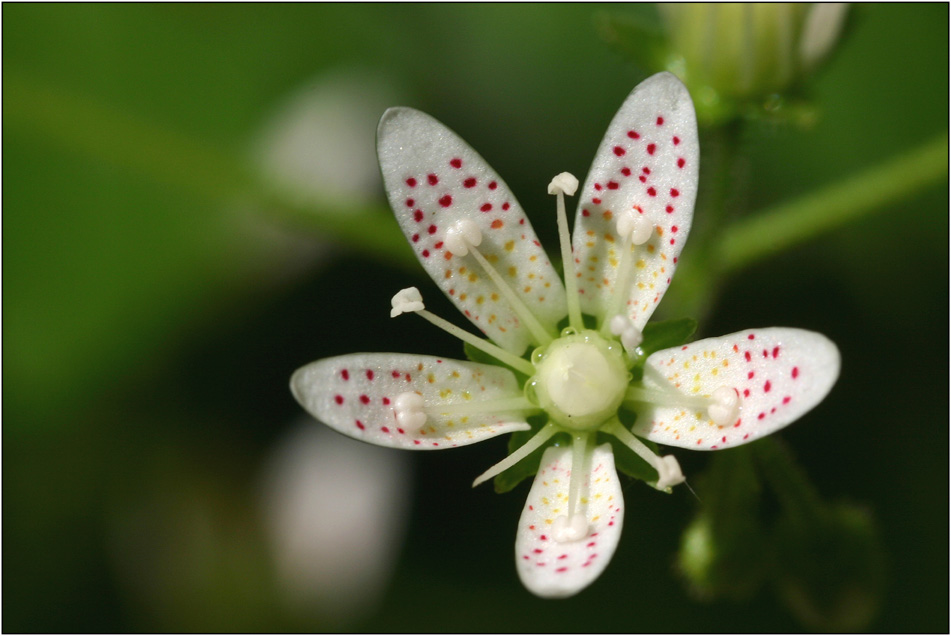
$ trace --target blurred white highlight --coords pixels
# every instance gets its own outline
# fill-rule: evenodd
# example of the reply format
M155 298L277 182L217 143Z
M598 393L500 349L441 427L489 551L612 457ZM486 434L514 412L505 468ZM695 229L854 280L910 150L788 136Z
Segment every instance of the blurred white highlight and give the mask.
M355 442L309 420L290 430L275 446L266 460L261 477L261 507L279 589L290 609L344 622L370 611L380 600L390 579L406 528L411 476L407 455Z

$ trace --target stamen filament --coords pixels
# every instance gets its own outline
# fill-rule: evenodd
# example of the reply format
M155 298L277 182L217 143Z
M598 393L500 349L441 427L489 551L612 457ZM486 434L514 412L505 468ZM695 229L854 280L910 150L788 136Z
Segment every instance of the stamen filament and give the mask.
M564 273L569 321L572 328L580 332L584 327L581 312L577 284L575 265L571 245L563 192L558 189L557 194L557 222Z
M603 431L614 436L652 466L658 473L658 479L656 487L661 490L666 490L685 481L683 474L675 457L671 455L660 457L652 451L615 418L603 427Z
M542 410L523 396L515 397L495 400L454 403L428 407L424 409L429 415L465 415L498 412L515 411Z
M539 432L520 447L513 453L501 461L490 468L473 481L473 488L510 468L523 459L543 444L559 430L555 425L549 423L539 430Z
M631 260L632 242L630 234L626 234L622 237L621 252L621 258L617 270L613 292L603 315L600 330L603 336L611 336L610 324L613 317L623 310L630 295L632 268Z
M587 468L586 463L588 455L588 443L590 439L590 435L582 433L574 436L572 451L572 467L569 484L569 495L568 512L567 516L570 520L577 511L580 498L581 489L584 484L587 474Z
M470 252L477 260L487 274L531 333L537 345L545 346L553 341L554 337L546 328L541 325L537 319L485 258L476 247L470 244L468 247Z
M700 396L693 396L636 386L630 386L625 392L624 401L654 404L656 405L706 409L715 402L709 398Z
M530 362L515 355L490 342L476 336L424 309L414 312L438 327L526 375L530 376L535 373L534 367Z

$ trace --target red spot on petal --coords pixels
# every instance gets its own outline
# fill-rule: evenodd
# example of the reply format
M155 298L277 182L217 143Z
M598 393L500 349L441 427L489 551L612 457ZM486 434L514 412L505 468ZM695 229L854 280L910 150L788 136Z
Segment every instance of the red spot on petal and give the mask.
M667 205L665 209L665 211L669 214L673 213L674 211L674 207L670 205Z
M592 198L592 202L595 204L599 204L601 203L601 199L599 198Z
M344 380L349 380L349 372L346 368L341 371L341 375Z
M435 243L434 248L436 249L440 249L443 247L444 243L442 241L438 241L440 242Z
M443 207L449 207L452 203L453 199L452 199L451 195L445 195L439 199L439 204Z
M680 141L681 141L679 137L675 136L672 139L674 145L679 145Z
M495 190L496 189L498 184L497 183L496 181L492 181L488 184L488 188L491 190Z
M424 249L421 254L424 258L428 258L430 256L430 252L428 249Z
M344 403L344 399L342 395L336 395L334 399L336 403L336 404L341 405Z
M384 405L388 405L391 403L389 398L387 397L383 397L382 400L382 404Z
M567 567L561 567L556 569L556 572L560 572L559 573L567 571Z
M424 214L421 209L417 209L414 213L414 219L416 222L420 222L424 219Z
M401 374L399 371L394 370L391 374L393 378L399 378Z
M476 184L476 179L471 177L466 179L463 183L464 187L469 188L473 188Z
M603 186L600 184L595 182L594 187L597 191L599 191L603 190Z
M590 214L589 210L585 209L582 210L582 215L586 217L590 216Z
M750 391L749 389L745 389L743 392L744 397L749 397L750 393Z
M532 551L536 554L540 554L543 553L543 550L537 548Z
M653 155L656 149L656 144L650 143L652 144L648 144L647 149L648 154Z
M613 181L609 181L607 184L608 189L613 190L614 190L618 189L619 185L619 184Z
M672 233L676 233L678 230L679 229L678 226L672 226L671 229Z
M504 202L502 206L503 211L505 211L509 210L510 206L511 205L507 202Z
M419 238L420 238L419 234L414 234L412 237L412 242L418 242Z
M677 167L682 169L685 165L685 159L683 158L678 158L677 163Z
M411 381L411 375L408 373L406 373L405 376L404 375L406 381Z
M652 197L656 196L656 191L654 187L649 187L647 190L647 194Z
M415 200L411 198L410 198L405 201L406 206L412 208L415 204Z
M434 234L437 230L437 226L433 225L430 225L427 230L430 235Z
M430 185L437 185L439 180L436 174L429 174L427 178L427 180Z
M381 431L385 433L389 433L390 431L388 427L384 426L382 426L381 429Z
M485 204L481 206L480 210L483 212L487 212L492 210L492 206L493 207L491 203L485 203Z
M798 367L794 367L792 370L792 378L795 379L798 377L799 373Z
M640 138L640 134L635 131L631 130L627 132L627 136L632 139L638 139Z
M747 362L751 361L751 353L748 351L746 351L744 355L745 358Z
M762 412L757 416L760 421L766 417L766 413L764 412Z
M672 188L670 191L670 196L675 197L679 196L680 193L678 189Z
M642 175L640 176L639 177L639 181L643 183L646 183L647 177L643 175Z
M361 403L366 404L364 405L369 404L370 400L370 398L366 395L361 395L359 399Z
M779 354L780 350L780 348L778 345L776 348L775 346L772 352L772 356L773 358L777 358Z
M626 154L626 152L624 148L620 146L615 146L613 150L614 154L617 156L622 156Z
M540 535L540 540L547 540L547 536L545 535Z
M461 168L462 164L462 160L458 158L454 158L449 162L452 167L457 169Z
M741 424L742 419L738 419L734 425L734 428L738 428Z
M366 375L367 379L372 381L374 378L374 371L369 369L366 371Z
M787 397L784 397L782 402L784 405L789 403L791 401L791 397L789 396L785 396Z
M491 224L491 228L495 229L499 229L503 227L503 223L504 222L499 219L495 219Z
M418 440L413 440L413 441L415 445L419 445L421 444L420 440L416 439Z
M755 338L754 334L750 334L747 336L749 340L754 340Z
M771 382L768 380L767 380L764 385L764 392L769 392L771 389Z
M656 125L659 126L663 125L664 121L664 118L662 117L657 117L656 121Z
M696 445L700 445L702 441L702 439L698 439L696 443L698 444Z
M365 426L364 425L360 420L356 420L355 423L355 424L359 430L365 430Z
M621 173L625 176L630 176L631 172L630 168L626 167L621 168Z
M724 443L727 441L726 435L721 438L721 442Z

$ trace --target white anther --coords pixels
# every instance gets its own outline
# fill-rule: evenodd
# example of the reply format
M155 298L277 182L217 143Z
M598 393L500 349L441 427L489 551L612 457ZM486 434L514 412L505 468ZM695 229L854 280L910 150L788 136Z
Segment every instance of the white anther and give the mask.
M735 389L723 386L715 390L711 396L712 403L708 408L708 414L711 420L717 425L724 426L732 424L737 416L740 408L740 401L739 396Z
M457 222L447 230L444 240L445 245L448 251L455 255L464 256L468 254L469 246L477 247L481 244L482 238L482 233L476 223L470 220L465 219Z
M656 486L657 490L666 490L666 489L684 482L685 478L677 461L673 455L669 455L658 458L659 460L655 466L658 472L659 476Z
M570 520L564 515L559 516L554 520L552 528L552 534L555 541L564 543L567 542L577 541L586 538L588 531L588 524L584 515L577 513L572 516Z
M631 352L643 342L643 335L641 331L637 329L629 318L623 315L617 314L611 319L609 326L612 334L620 337L622 344L627 352Z
M554 195L562 193L570 196L574 195L579 185L578 179L568 172L563 172L553 178L548 187L548 193Z
M425 309L419 289L413 287L400 290L391 300L392 309L391 310L391 318L396 317L404 313L414 313Z
M641 245L649 240L654 230L654 226L651 223L644 215L633 210L628 210L619 214L616 223L618 234L622 237L630 235L632 245Z
M422 396L414 392L404 392L396 397L394 404L394 410L399 426L407 432L415 432L422 428L428 418L423 411L424 402Z

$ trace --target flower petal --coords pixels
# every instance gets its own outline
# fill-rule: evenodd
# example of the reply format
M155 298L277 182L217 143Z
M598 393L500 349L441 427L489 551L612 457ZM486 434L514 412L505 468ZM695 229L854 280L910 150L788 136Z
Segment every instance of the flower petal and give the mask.
M613 555L620 536L623 519L623 499L610 444L603 444L593 450L586 463L589 468L582 494L583 513L588 523L587 534L580 540L560 542L553 537L555 521L559 516L567 515L569 482L572 468L572 449L568 447L550 447L545 451L520 519L516 541L516 564L522 583L533 593L544 598L559 598L573 595L594 581L606 567Z
M472 255L453 255L446 246L446 232L461 220L473 221L482 233L482 241L478 248L540 322L551 330L566 313L565 291L561 280L551 265L521 207L506 185L480 155L453 132L428 115L412 108L387 109L380 122L378 132L378 154L388 197L397 219L422 265L440 287L469 319L491 339L509 351L521 355L532 341L530 335L511 307Z
M715 424L704 408L654 406L640 413L632 432L658 443L700 450L711 450L743 444L769 434L789 424L810 410L826 396L838 377L841 357L836 346L821 334L803 330L786 328L765 328L745 331L656 352L646 360L644 386L690 396L708 396L721 387L733 388L739 397L740 408L735 420L723 425Z
M604 318L615 292L625 295L616 306L623 307L627 302L627 313L637 329L642 329L668 287L691 224L698 177L699 149L695 112L687 88L671 73L659 73L640 83L628 97L609 126L581 191L573 238L573 247L579 274L578 282L583 312ZM617 292L614 288L621 259L621 245L616 226L617 216L632 210L644 216L654 228L651 237L646 243L631 247L631 289Z
M429 415L424 426L417 431L406 430L398 424L394 407L398 396L407 392L419 392L427 408L451 404L468 404L523 395L514 376L509 370L493 366L411 354L361 353L319 360L297 370L291 378L291 389L298 402L312 415L338 432L377 445L410 449L425 450L467 445L502 434L530 428L519 413L500 412L459 415Z

